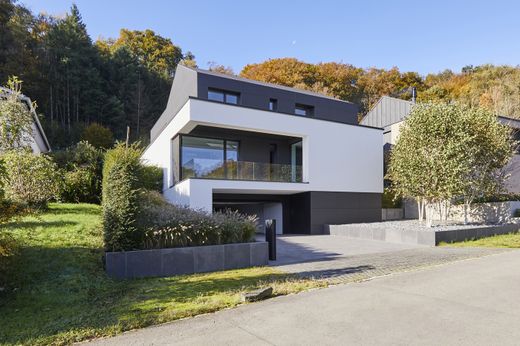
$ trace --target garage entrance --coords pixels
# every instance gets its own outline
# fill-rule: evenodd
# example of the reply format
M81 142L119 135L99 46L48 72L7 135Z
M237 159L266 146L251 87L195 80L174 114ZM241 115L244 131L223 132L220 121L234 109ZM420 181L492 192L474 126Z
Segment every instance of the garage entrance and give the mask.
M255 215L258 219L258 233L265 233L265 219L276 219L276 230L277 234L283 234L283 206L281 202L259 202L251 201L253 202L242 201L240 202L214 202L213 207L215 211L223 211L227 210L236 211L242 214L249 215Z

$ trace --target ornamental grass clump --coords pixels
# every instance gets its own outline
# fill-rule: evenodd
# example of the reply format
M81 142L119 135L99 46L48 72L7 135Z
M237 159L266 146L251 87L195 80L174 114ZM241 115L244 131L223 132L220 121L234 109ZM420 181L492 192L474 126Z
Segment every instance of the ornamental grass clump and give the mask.
M146 215L142 221L147 224L142 248L149 249L196 246L213 245L248 242L253 241L256 230L257 220L255 216L244 215L237 212L219 212L212 214L190 209L186 207L172 205L166 202L158 193L149 192L142 197L146 200L143 215Z

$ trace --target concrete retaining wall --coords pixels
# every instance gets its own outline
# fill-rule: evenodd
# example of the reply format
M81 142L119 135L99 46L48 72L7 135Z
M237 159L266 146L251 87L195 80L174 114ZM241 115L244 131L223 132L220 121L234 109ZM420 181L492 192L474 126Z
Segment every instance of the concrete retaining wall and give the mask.
M268 261L268 242L253 242L251 243L243 243L219 245L191 247L145 250L121 252L107 252L105 256L106 273L111 277L123 279L125 278L160 277L198 273L267 265Z
M468 223L505 223L509 222L516 209L520 209L520 201L508 201L504 202L480 203L473 203L471 209L468 213ZM409 219L417 219L418 217L417 203L413 200L405 199L404 204L404 218ZM448 218L449 221L460 222L464 222L464 209L463 205L455 205L450 207ZM433 220L439 220L440 218L437 210L434 210L433 215Z
M396 220L400 220L403 219L404 213L402 208L383 208L382 211L382 221Z
M467 228L463 228L455 230L424 231L420 230L400 230L384 228L384 226L380 227L363 228L357 227L353 223L348 225L327 225L328 233L333 236L342 236L350 238L385 241L387 242L435 246L442 242L453 242L486 237L494 235L511 233L519 230L520 225L516 224L492 225L484 227Z

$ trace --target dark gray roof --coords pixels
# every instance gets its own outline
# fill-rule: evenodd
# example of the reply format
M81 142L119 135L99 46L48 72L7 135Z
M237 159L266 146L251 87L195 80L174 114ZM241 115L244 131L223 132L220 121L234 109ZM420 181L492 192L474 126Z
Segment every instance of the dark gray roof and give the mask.
M513 128L520 129L520 119L517 119L505 116L498 116L498 118L499 122L503 124Z
M360 124L370 126L379 127L383 128L401 121L409 114L414 104L413 102L387 96L380 97L380 99L365 116L360 122Z

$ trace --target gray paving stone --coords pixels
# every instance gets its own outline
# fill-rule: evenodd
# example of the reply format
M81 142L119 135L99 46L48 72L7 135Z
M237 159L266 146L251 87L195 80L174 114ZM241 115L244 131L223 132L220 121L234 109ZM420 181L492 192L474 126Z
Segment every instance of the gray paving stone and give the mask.
M418 248L401 250L397 251L350 256L339 257L328 261L319 260L311 262L298 263L278 266L277 268L285 272L295 274L304 277L311 277L316 279L325 280L333 284L362 281L375 277L381 276L404 271L416 270L422 268L457 261L491 255L514 250L506 249L480 248L460 248L438 247L420 247Z

